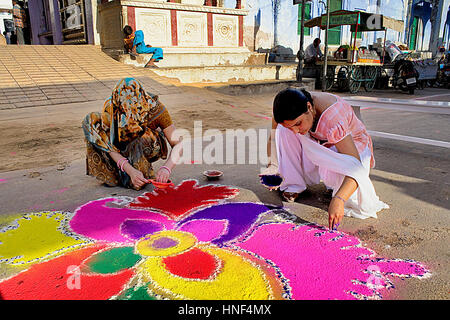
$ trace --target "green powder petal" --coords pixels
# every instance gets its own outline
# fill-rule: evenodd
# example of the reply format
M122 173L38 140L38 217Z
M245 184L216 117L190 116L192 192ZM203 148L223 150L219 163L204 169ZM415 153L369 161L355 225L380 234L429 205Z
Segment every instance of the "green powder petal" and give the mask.
M86 264L90 271L94 273L106 274L115 273L125 269L133 267L141 258L141 256L134 253L134 247L118 247L104 251L93 256Z
M134 287L129 289L118 298L121 300L158 300L154 297L149 295L147 289L149 288L146 286L143 286L135 288Z

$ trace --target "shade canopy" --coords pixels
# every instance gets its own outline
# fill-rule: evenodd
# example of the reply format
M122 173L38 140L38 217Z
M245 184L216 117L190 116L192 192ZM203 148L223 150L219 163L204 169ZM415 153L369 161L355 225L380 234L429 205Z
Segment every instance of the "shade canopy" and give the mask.
M352 33L356 31L356 25L358 24L357 32L364 31L362 32L371 31L383 31L387 29L391 29L399 32L403 32L404 22L378 14L369 13L358 11L339 10L330 13L330 21L329 28L344 25L350 25ZM304 25L306 27L319 27L322 29L326 29L327 23L327 15L324 14L320 16L306 21Z

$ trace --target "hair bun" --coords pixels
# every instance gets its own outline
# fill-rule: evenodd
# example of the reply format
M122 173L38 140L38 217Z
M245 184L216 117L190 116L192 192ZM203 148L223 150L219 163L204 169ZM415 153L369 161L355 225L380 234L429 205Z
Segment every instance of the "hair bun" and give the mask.
M308 101L308 103L309 101L312 105L313 103L312 97L310 93L304 89L300 89L300 91L304 94Z
M312 98L310 94L305 89L295 88L291 87L283 90L278 93L275 98L273 104L273 115L275 122L280 123L284 122L286 120L294 120L302 114L307 112L308 108L307 104L309 101L312 105Z

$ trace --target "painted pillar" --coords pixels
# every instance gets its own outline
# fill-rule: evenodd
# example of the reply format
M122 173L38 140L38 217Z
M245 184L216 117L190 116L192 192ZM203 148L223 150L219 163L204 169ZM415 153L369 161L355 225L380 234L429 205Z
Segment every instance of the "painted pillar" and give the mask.
M405 7L405 14L403 18L404 24L403 42L408 46L409 44L409 38L410 30L409 26L411 14L412 6L412 0L402 0L406 3L404 3Z
M406 32L406 41L405 41L409 46L409 44L411 40L411 26L413 22L414 18L413 13L413 8L417 1L413 0L408 0L408 11L407 15Z
M239 17L238 15L238 43L239 47L242 47L244 44L243 37L244 29L244 25L243 20L244 22L244 18L241 14Z
M172 46L178 46L178 29L177 24L178 26L177 15L177 11L173 9L171 11L170 9L171 17L171 32L172 42Z
M91 44L95 43L94 39L94 35L93 22L94 21L93 16L93 7L91 2L97 1L95 0L85 0L84 4L85 16L85 25L86 23L85 30L87 38L87 43Z
M49 8L51 20L51 26L52 30L53 42L54 45L58 45L62 44L62 29L59 9L58 0L48 0L49 2Z
M208 12L207 15L207 36L208 46L213 46L214 44L214 39L213 32L214 34L213 25L213 14L210 12Z
M296 80L301 83L302 79L303 71L304 53L303 49L304 45L304 33L305 7L306 3L305 0L302 0L301 5L300 21L301 25L300 30L300 40L299 49L297 55L298 61L298 65L296 71Z
M431 24L431 33L430 37L429 48L428 50L432 52L433 57L436 55L437 51L438 44L441 26L441 20L443 8L444 1L442 0L432 0L432 4L433 6L432 8L430 20Z
M136 30L136 26L135 11L135 7L133 6L127 6L127 23L135 32Z
M40 30L41 26L40 22L41 18L41 9L39 5L39 0L29 0L28 3L30 23L31 24L30 28L32 31L32 37L31 42L34 46L40 44L39 37Z
M279 45L279 35L278 37L279 29L279 24L280 4L280 0L272 0L273 10L274 31L274 45L272 46L277 47L275 46Z
M93 38L93 44L98 45L100 45L100 37L98 23L98 7L97 0L91 0L92 8L92 18Z
M444 27L444 34L443 41L445 45L446 50L450 50L450 5L447 9L446 21Z
M376 14L383 14L382 5L382 0L376 0ZM374 40L373 43L376 43L377 38L380 33L383 37L385 33L386 32L375 32L377 31L373 32L374 36Z

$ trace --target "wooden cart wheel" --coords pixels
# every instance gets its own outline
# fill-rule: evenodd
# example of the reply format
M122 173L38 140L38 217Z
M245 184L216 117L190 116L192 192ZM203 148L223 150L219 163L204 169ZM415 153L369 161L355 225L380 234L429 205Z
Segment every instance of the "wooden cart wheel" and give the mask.
M347 91L349 82L348 80L349 78L349 68L346 66L341 66L339 69L337 76L337 81L338 89L341 91Z
M365 78L364 87L367 92L372 91L375 85L377 76L378 76L378 68L373 66L370 66L366 68L365 73Z
M326 84L326 91L330 90L333 86L335 81L335 66L327 66Z
M349 82L348 87L349 85L349 91L352 93L357 93L359 90L361 86L362 75L362 71L360 67L356 66L355 66L353 67L352 67L349 78Z

